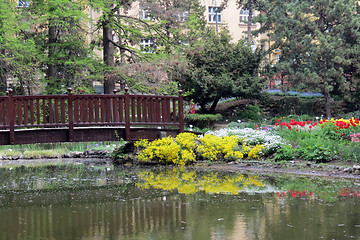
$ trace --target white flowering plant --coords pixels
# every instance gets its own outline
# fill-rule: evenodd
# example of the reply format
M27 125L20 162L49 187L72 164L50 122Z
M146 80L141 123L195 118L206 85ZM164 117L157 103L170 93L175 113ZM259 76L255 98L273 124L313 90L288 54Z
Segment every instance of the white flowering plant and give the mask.
M242 128L244 129L236 128L224 128L219 130L206 132L206 134L211 134L220 137L226 136L230 136L234 135L237 136L240 141L249 145L257 145L261 144L265 147L263 150L264 154L271 154L275 152L284 145L288 145L287 141L278 135L270 131L256 130L249 128Z

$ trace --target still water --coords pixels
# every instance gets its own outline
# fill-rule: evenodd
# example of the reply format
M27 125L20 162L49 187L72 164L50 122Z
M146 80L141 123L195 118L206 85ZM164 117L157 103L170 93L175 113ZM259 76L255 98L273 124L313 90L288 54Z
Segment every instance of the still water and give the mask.
M156 240L181 239L207 240L212 239L262 239L266 240L299 239L360 239L360 187L358 183L349 181L331 181L322 179L296 178L285 176L259 176L236 173L209 171L197 171L187 168L136 169L126 168L113 168L109 166L68 165L64 166L21 168L0 168L0 239L152 239Z

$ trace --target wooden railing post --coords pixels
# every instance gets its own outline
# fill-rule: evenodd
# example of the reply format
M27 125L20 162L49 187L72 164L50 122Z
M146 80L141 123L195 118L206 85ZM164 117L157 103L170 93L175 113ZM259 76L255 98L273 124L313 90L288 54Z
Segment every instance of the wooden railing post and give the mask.
M183 99L182 90L180 90L179 93L178 101L179 113L179 131L180 133L184 132L184 120L183 103Z
M128 91L129 91L128 87L125 87L124 101L125 103L125 131L126 141L130 141L131 140L130 123L130 99Z
M73 142L74 140L74 127L73 118L74 120L73 103L74 99L73 98L72 89L70 88L68 88L68 97L67 95L68 103L68 119L69 125L68 134L69 142Z
M12 89L8 89L8 90L6 93L8 97L7 107L6 112L7 110L7 117L9 125L9 131L10 129L9 136L9 142L11 145L15 144L15 117L16 119L15 112L15 105L12 93L13 91Z

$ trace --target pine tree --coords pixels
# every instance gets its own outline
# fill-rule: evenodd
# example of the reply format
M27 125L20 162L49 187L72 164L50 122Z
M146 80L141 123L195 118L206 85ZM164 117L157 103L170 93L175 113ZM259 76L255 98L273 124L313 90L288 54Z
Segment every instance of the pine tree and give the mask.
M270 8L266 15L266 21L261 31L268 31L273 42L272 49L281 49L281 55L280 60L276 65L276 70L280 73L284 75L293 88L305 90L320 91L324 94L326 102L326 116L330 119L333 100L331 94L337 91L344 92L348 91L350 82L346 76L349 74L349 69L357 69L360 55L360 15L356 13L357 1L351 0L297 0L293 1L283 0L270 0L269 3Z

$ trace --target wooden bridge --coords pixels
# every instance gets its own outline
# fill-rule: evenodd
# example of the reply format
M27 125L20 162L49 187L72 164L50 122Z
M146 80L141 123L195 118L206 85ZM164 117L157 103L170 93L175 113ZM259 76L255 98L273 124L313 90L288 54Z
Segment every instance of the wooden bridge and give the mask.
M175 136L179 133L184 131L183 97L180 90L179 96L141 95L133 95L128 92L128 88L125 88L125 94L119 95L114 90L114 94L82 95L72 94L70 88L67 95L14 96L11 89L7 92L7 96L0 96L0 145L39 143L64 142L101 141L115 141L121 139L127 140L150 139L155 139L161 136Z

